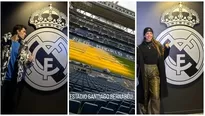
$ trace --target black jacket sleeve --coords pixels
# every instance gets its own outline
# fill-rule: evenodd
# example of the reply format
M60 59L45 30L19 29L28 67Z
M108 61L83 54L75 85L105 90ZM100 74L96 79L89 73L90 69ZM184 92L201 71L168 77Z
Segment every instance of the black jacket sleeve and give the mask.
M169 49L167 49L163 48L162 44L160 47L161 52L165 52L164 53L160 58L159 56L158 63L159 72L160 74L159 73L160 79L160 87L161 91L160 89L160 94L161 98L167 97L168 96L168 92L167 81L165 69L165 65L164 61L165 59L169 54Z
M144 101L144 89L143 84L144 80L143 82L144 76L144 72L145 74L144 70L144 66L143 53L142 55L140 44L138 48L137 46L137 72L138 74L137 75L138 79L137 77L138 81L137 92L137 96L138 100L137 98L138 103L143 103Z
M170 50L170 46L169 48L164 47L164 61L166 59L169 54Z

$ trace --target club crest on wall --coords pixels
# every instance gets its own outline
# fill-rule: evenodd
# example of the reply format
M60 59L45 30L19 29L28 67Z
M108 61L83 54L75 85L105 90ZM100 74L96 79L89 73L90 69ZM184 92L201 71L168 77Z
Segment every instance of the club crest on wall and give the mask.
M30 23L31 24L35 26L36 30L29 34L25 39L28 43L28 47L30 52L33 54L34 58L33 66L26 71L26 76L25 80L29 85L38 90L45 91L49 91L57 89L64 85L67 81L67 55L68 57L67 50L67 37L62 31L67 25L67 19L66 15L55 8L51 5L47 7L37 11L32 14L29 21Z
M194 26L200 22L198 14L193 10L187 7L181 3L179 3L179 4L167 10L162 14L161 19L161 23L165 23L166 24L168 28L159 34L159 35L156 39L163 45L168 42L170 42L170 47L171 47L169 56L166 58L165 63L167 79L167 82L173 85L185 85L191 83L197 79L203 72L203 50L204 52L203 45L203 38L197 31L193 29Z

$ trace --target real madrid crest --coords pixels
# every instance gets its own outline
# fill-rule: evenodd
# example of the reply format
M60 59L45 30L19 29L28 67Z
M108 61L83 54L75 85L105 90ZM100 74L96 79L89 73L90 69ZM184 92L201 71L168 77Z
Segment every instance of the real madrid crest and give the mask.
M162 44L169 42L170 42L170 46L171 48L169 56L166 58L165 63L167 79L167 82L174 85L183 85L188 84L196 80L202 74L203 70L203 38L197 31L193 29L194 26L199 23L199 17L197 13L193 10L185 6L180 3L180 4L164 12L161 18L161 22L166 24L168 28L162 32L161 33L157 38L158 41Z
M60 12L56 9L49 5L49 7L44 8L38 11L34 12L30 18L30 24L32 24L38 29L34 31L25 38L25 41L29 42L28 43L28 47L30 52L33 53L34 59L33 66L26 71L26 77L28 77L24 80L31 86L36 89L44 91L49 91L54 90L59 88L65 84L67 80L67 38L65 34L61 31L67 26L67 19L66 15Z

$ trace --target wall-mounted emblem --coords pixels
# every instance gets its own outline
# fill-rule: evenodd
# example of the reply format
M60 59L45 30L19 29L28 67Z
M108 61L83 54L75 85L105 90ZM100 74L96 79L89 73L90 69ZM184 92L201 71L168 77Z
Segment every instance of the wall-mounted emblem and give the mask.
M68 57L67 50L67 37L62 31L67 25L67 19L66 15L60 12L56 9L49 5L49 7L44 8L33 13L31 17L30 18L30 24L32 24L38 29L34 31L25 38L25 39L28 43L29 50L32 54L33 52L34 60L33 65L31 68L27 69L26 74L27 78L25 80L29 85L36 89L44 91L49 91L57 89L64 85L67 81L67 55Z
M167 82L174 85L183 85L188 84L194 81L202 74L203 70L203 38L197 31L192 28L197 24L199 24L199 17L197 13L193 10L187 7L180 3L180 4L164 12L161 18L161 22L166 24L168 28L162 32L161 33L157 38L157 40L162 44L166 44L164 43L170 42L170 46L171 48L169 56L166 58L165 63L166 68Z

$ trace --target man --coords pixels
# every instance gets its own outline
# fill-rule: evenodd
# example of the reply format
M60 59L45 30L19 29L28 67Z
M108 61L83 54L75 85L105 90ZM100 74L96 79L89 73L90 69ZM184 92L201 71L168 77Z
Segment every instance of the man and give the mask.
M25 46L23 43L24 38L25 40L26 32L26 27L22 25L18 25L14 26L12 34L11 41L10 49L5 49L8 51L4 51L4 48L2 52L2 53L6 53L10 54L8 58L7 59L8 61L5 66L6 66L6 70L3 71L6 71L1 73L4 73L4 77L2 91L2 103L2 113L15 113L15 101L16 91L19 86L20 85L24 82L22 81L20 81L24 78L25 74L25 69L30 65L32 64L33 56L27 52L26 51ZM3 61L2 64L5 64ZM4 57L1 59L5 59Z

